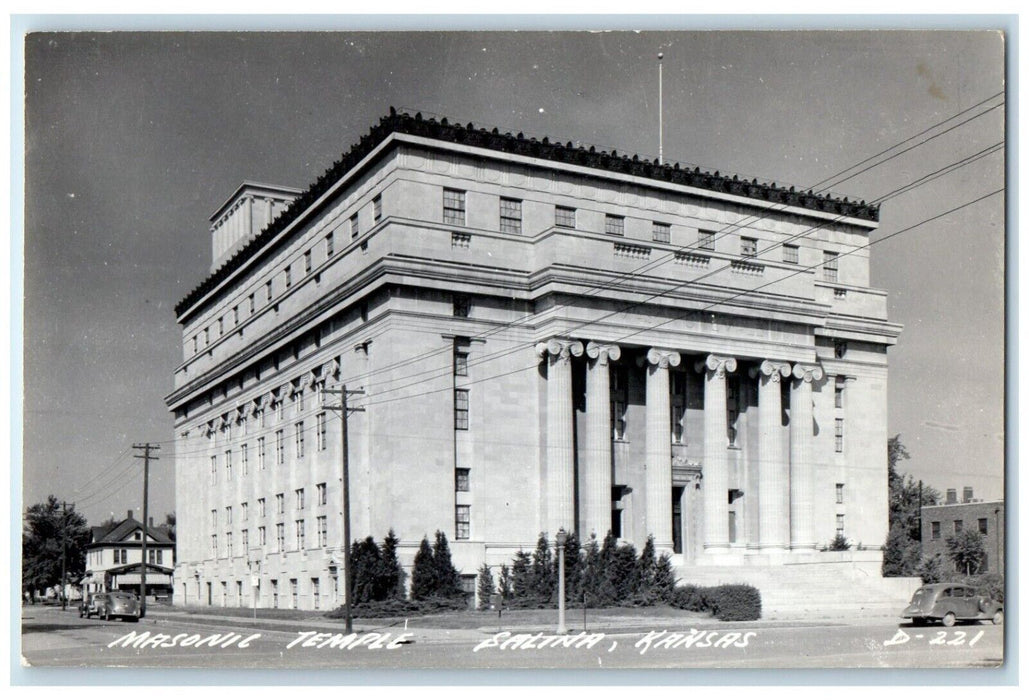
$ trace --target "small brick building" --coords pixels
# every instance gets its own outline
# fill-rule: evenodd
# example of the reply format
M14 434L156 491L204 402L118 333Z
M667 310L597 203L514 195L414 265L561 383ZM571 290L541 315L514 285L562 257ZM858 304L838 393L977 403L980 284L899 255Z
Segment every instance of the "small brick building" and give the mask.
M944 505L924 506L921 510L921 539L924 558L939 554L949 567L955 567L947 552L947 539L967 528L973 528L984 536L985 557L983 573L1004 573L1004 537L1005 517L1003 500L986 501L972 499L972 489L965 487L961 503L957 499L956 489L949 489Z

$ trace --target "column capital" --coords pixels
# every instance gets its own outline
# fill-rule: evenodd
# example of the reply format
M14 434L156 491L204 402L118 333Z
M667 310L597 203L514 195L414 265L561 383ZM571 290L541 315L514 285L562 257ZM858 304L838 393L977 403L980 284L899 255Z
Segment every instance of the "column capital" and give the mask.
M591 341L586 345L585 352L589 358L597 360L597 364L606 365L610 361L616 361L620 359L621 351L619 345L598 343L594 341Z
M681 356L679 352L673 350L657 348L650 348L647 353L645 358L640 358L639 362L640 366L648 363L657 367L665 369L678 366L681 362Z
M542 359L549 355L557 358L566 360L573 356L581 356L583 352L583 346L581 342L565 338L552 338L544 342L540 342L536 344L535 349L537 356Z
M774 383L779 383L782 378L791 376L791 367L788 362L765 359L758 367L749 369L749 376L754 379L760 375L768 376L770 381Z
M821 366L817 365L810 365L797 363L793 365L792 374L793 377L800 380L805 383L812 383L820 380L824 377L824 372Z
M710 354L704 361L700 361L695 364L696 371L701 372L707 370L715 373L715 375L720 377L735 371L737 367L737 362L735 358L731 357L726 357Z

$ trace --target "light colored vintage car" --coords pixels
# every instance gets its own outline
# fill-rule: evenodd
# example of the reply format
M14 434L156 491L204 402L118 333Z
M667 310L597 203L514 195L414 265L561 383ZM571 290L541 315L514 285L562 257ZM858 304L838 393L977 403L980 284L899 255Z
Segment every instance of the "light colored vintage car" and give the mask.
M96 609L96 615L106 620L116 617L138 621L141 613L140 601L135 594L119 591L107 592L97 597L95 605Z
M923 586L915 592L907 608L902 612L902 617L911 619L913 624L918 625L925 624L931 620L940 620L944 626L950 627L960 620L989 620L996 625L1003 624L1003 604L977 593L974 587L959 583L937 583Z

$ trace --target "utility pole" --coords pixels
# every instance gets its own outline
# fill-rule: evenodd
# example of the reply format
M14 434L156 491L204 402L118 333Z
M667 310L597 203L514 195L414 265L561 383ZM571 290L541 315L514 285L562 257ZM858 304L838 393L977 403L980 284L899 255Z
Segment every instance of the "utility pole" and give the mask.
M67 503L62 501L61 534L62 557L61 558L61 586L60 595L62 610L66 610L66 533L67 511Z
M144 463L143 486L143 525L141 558L140 607L140 617L146 616L146 578L147 556L148 516L148 490L149 464L150 460L159 460L156 456L151 456L150 452L160 450L160 445L153 445L148 442L143 444L134 444L132 449L143 450L143 454L134 457L143 459Z
M364 412L365 408L354 408L348 406L348 398L352 395L365 395L363 390L348 390L344 384L338 389L334 390L324 389L325 393L340 395L340 405L327 407L331 410L338 411L341 419L342 486L344 558L344 589L345 633L353 633L351 576L350 521L349 477L348 436L348 418L351 413Z

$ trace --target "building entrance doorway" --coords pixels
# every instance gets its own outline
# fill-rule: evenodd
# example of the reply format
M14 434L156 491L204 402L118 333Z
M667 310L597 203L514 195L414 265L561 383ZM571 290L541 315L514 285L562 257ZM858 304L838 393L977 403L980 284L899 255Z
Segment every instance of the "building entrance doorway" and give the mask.
M672 532L673 554L684 554L682 523L682 500L684 491L684 487L672 487Z

